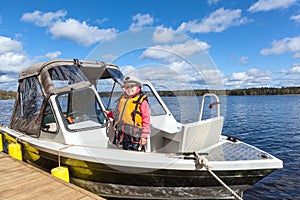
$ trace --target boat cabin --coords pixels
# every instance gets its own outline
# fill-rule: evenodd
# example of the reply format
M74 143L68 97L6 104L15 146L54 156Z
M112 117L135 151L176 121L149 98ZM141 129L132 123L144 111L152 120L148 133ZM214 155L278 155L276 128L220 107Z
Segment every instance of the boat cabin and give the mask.
M13 112L9 126L10 128L39 139L73 145L79 145L94 146L106 148L113 148L112 140L114 135L112 125L112 121L108 119L104 111L114 109L116 99L120 96L122 91L120 86L124 77L118 66L98 61L79 60L76 59L72 60L53 60L46 62L34 64L20 73L19 80L18 95L15 102L15 108ZM158 152L188 152L208 148L215 144L219 141L222 129L223 119L220 115L219 104L216 104L217 116L205 120L201 120L205 96L203 97L199 121L193 123L185 124L177 122L172 114L155 89L150 82L145 81L143 84L143 91L147 94L151 113L151 136L148 141L147 147L147 151ZM219 102L218 97L212 94L205 95L215 98L216 102Z

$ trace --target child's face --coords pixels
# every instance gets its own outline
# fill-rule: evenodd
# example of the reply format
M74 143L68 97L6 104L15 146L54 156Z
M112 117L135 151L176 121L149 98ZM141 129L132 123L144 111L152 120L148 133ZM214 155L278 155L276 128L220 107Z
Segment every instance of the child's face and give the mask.
M137 85L125 85L123 88L123 89L128 96L134 95L135 94L137 89Z

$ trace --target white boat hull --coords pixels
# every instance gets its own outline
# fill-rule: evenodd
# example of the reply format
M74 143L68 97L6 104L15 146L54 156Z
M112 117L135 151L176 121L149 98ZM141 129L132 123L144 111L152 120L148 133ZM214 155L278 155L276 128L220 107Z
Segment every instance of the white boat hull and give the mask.
M58 154L60 158L61 165L68 166L70 174L70 178L71 182L101 196L109 197L148 198L170 199L174 198L193 199L231 198L231 195L204 167L200 169L193 153L178 154L158 153L147 153L121 150L117 149L88 147L73 145L66 146L58 143L43 143L38 139L27 136L19 137L17 132L6 129L4 135L7 140L8 135L13 138L19 138L18 141L22 144L24 153L23 157L25 161L34 165L48 172L53 168L58 166ZM242 194L249 186L254 184L269 174L282 165L280 160L254 147L241 142L233 142L223 139L213 149L208 152L198 152L209 160L208 164L215 173L220 178L238 194Z

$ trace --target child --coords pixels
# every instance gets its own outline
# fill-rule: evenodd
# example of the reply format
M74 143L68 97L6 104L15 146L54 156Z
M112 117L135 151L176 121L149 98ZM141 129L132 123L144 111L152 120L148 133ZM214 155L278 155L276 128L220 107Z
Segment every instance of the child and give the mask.
M122 145L123 149L128 150L142 150L147 143L147 139L150 133L150 112L147 97L148 96L144 95L141 89L142 85L141 81L137 78L132 76L126 76L123 81L123 86L122 86L124 93L120 98L116 107L115 111L108 113L108 117L113 117L115 120L114 125L116 132L115 140L116 144Z

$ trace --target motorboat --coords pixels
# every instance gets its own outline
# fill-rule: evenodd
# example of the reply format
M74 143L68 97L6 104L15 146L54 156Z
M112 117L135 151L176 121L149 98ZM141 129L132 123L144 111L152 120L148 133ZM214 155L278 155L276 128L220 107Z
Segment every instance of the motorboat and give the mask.
M283 167L283 162L279 159L268 153L233 137L222 135L224 118L220 113L220 100L218 96L212 93L204 94L201 101L198 121L189 123L181 123L177 121L158 92L150 82L143 80L143 91L148 95L148 101L151 112L151 134L144 151L133 151L121 149L113 143L114 135L113 120L107 117L106 111L113 109L114 103L122 91L120 86L124 76L118 66L100 61L71 59L56 59L45 62L37 63L20 72L18 91L9 125L0 129L3 139L4 151L8 153L8 144L19 143L22 148L22 160L48 172L58 166L68 167L70 182L105 198L168 199L231 199L236 198L235 194L242 198L242 194L246 189L271 173L275 170ZM203 119L203 113L206 108L215 110L214 115L208 118Z

